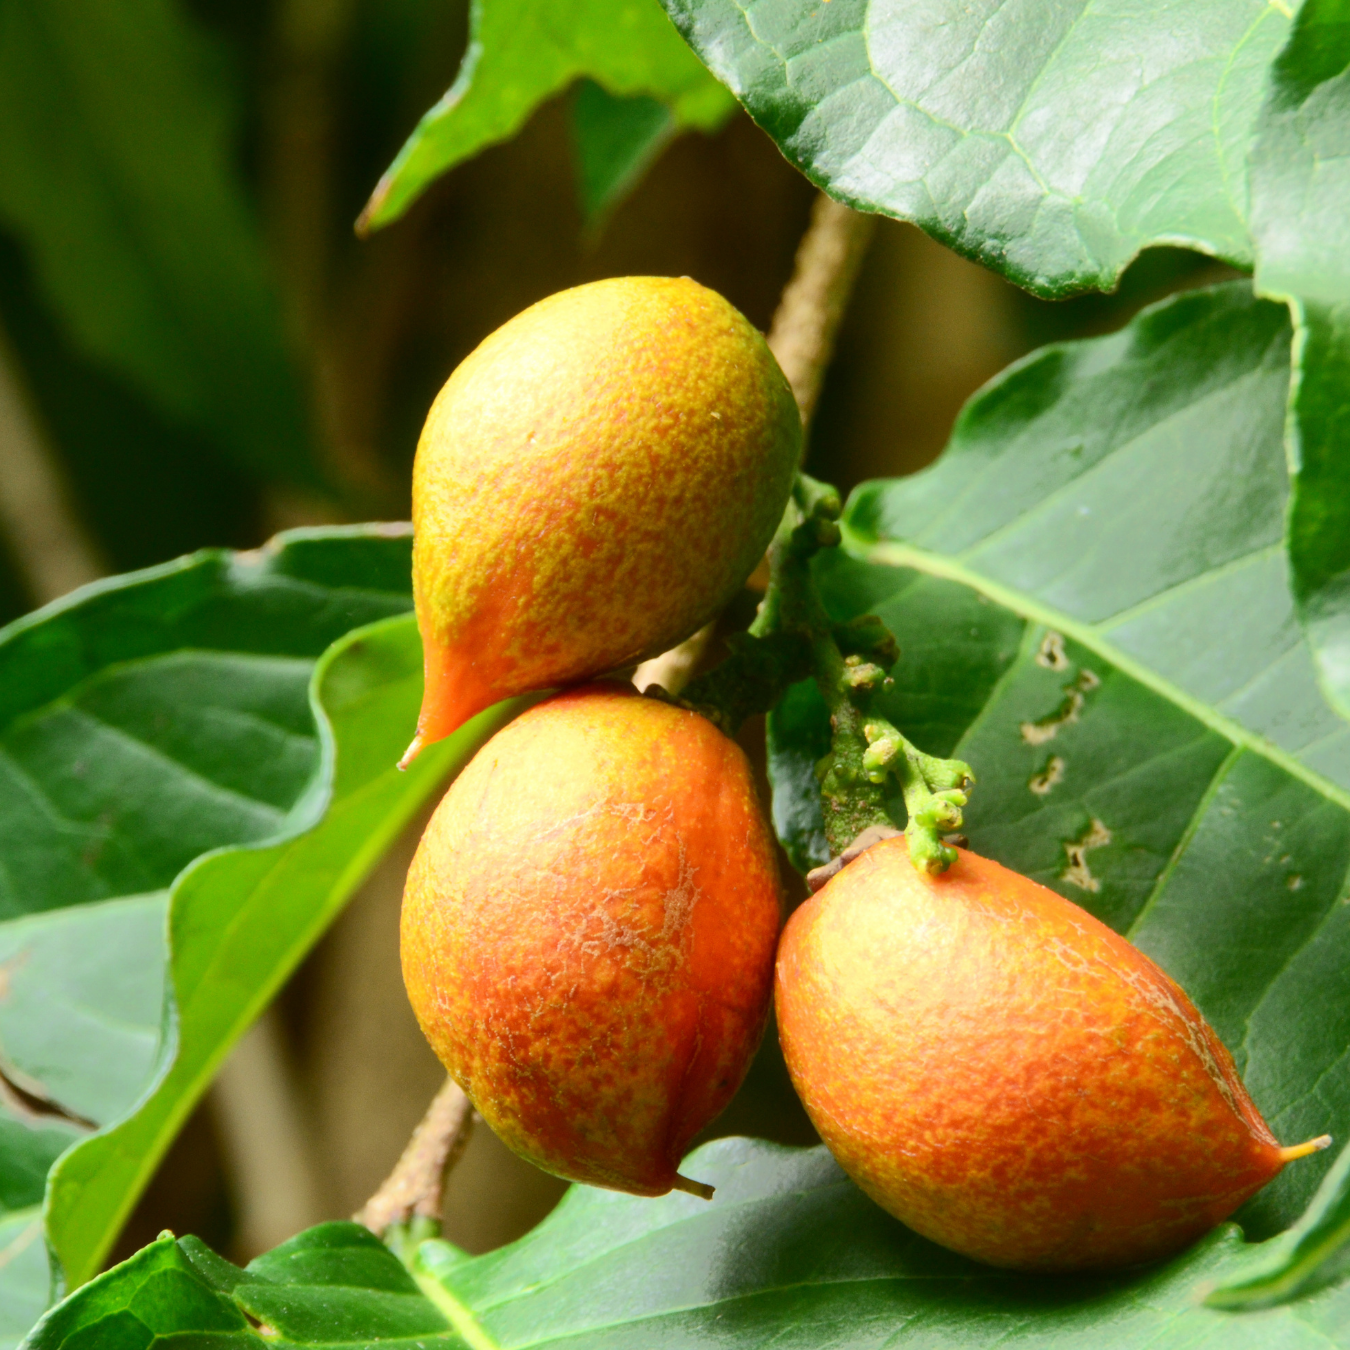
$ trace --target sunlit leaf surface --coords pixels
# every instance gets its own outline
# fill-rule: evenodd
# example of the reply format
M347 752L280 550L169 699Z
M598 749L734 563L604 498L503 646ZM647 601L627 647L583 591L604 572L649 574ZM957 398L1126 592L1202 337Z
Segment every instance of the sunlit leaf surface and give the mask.
M859 208L915 222L931 235L1043 295L1109 287L1140 248L1159 243L1184 244L1242 265L1253 258L1246 217L1246 155L1269 63L1289 30L1288 9L1263 0L1109 1L1089 6L1081 0L943 0L937 4L900 0L664 0L667 10L695 50L799 168L831 194Z

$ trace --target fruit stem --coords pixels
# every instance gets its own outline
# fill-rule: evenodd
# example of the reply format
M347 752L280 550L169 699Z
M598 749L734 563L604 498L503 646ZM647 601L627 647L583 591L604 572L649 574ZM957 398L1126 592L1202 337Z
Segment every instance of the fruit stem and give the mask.
M1333 1141L1331 1135L1325 1134L1293 1146L1279 1148L1279 1157L1284 1164L1325 1149L1330 1146Z
M711 1201L716 1189L711 1185L687 1178L677 1172L671 1188L689 1194L707 1201Z
M911 856L917 868L931 874L941 873L957 860L956 850L944 841L943 834L958 830L963 823L962 812L975 777L969 766L962 761L938 759L920 751L884 717L871 716L862 728L869 746L863 757L863 768L873 782L884 782L893 772L900 782L908 818L907 831Z
M905 830L915 867L932 875L946 870L958 856L941 835L959 828L973 774L964 762L938 759L919 751L889 720L868 711L873 695L894 685L887 671L899 655L895 639L877 616L866 616L850 625L835 625L828 617L811 573L810 560L817 550L838 545L841 507L836 490L800 474L793 504L770 549L771 584L755 627L799 627L809 635L813 674L831 716L831 751L819 767L825 833L832 857L840 857L865 830L894 826L888 803L887 782L892 772L899 780L909 821Z
M965 762L935 758L920 751L890 721L868 710L874 693L893 687L888 671L899 656L896 641L879 617L869 614L846 624L834 624L825 609L810 567L816 552L839 544L841 503L835 488L799 473L790 502L767 553L771 580L750 630L730 639L731 654L719 665L689 684L679 702L705 715L730 736L751 713L772 711L792 684L813 676L830 713L831 751L818 765L825 833L832 859L842 856L863 831L895 827L888 803L890 775L898 779L908 818L905 831L915 866L932 875L946 870L958 856L942 835L959 829L973 773Z
M392 1173L354 1218L384 1240L407 1264L422 1239L439 1235L445 1178L465 1148L474 1119L472 1104L454 1080L447 1077L415 1131Z

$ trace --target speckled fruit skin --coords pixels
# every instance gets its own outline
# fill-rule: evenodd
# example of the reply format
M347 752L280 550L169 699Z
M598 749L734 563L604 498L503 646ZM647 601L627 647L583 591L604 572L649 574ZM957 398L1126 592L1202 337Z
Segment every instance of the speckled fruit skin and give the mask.
M721 296L686 278L630 277L600 281L556 294L527 309L488 337L453 373L429 413L417 452L413 478L414 596L425 652L426 680L422 714L411 755L504 696L590 678L662 651L690 634L726 605L759 561L785 508L801 448L800 419L791 392L762 336Z
M914 870L903 838L878 844L844 869L794 914L784 933L777 962L776 1007L781 1040L792 1079L814 1123L842 1167L878 1203L920 1234L998 1267L1047 1272L1106 1269L1167 1257L1213 1227L1282 1168L1278 1146L1241 1084L1230 1055L1177 985L1135 948L1071 902L992 861L963 850L948 873L931 878Z
M516 1152L561 1177L644 1195L665 1194L691 1138L723 1109L739 1085L763 1032L771 993L780 911L776 860L747 762L738 746L702 717L611 685L592 685L554 697L521 715L489 741L454 782L429 823L408 875L402 914L402 970L413 1007L431 1046L495 1132Z

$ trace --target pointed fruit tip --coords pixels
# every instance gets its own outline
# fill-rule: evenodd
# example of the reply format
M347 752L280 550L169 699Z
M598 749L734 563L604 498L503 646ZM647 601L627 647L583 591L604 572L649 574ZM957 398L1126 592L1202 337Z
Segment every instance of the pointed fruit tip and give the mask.
M414 738L399 765L405 769L421 751L454 733L473 717L501 699L519 690L511 687L499 688L470 661L464 660L459 650L424 640L424 680L423 697Z
M671 1188L708 1201L712 1201L715 1191L713 1186L693 1180L677 1173Z
M1284 1147L1279 1149L1279 1156L1283 1164L1296 1160L1325 1149L1330 1146L1333 1141L1331 1135L1325 1134L1293 1146Z

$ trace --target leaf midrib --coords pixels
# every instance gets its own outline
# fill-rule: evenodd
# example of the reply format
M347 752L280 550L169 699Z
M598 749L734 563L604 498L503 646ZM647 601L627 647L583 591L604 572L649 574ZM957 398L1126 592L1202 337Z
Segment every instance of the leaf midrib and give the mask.
M1082 491L1098 477L1107 475L1120 467L1120 457L1129 455L1142 441L1158 436L1179 420L1199 415L1207 405L1224 403L1245 385L1262 382L1268 375L1266 359L1272 349L1269 344L1261 360L1220 384L1216 384L1180 406L1166 408L1160 416L1121 439L1113 441L1098 458L1081 466L1069 477L1038 498L1035 503L985 533L954 556L967 560L975 558L1023 531L1035 531L1037 518L1054 513L1064 499ZM988 460L984 471L973 478L972 489L987 489L989 477L1005 465L1006 456ZM1257 545L1257 549L1269 547L1278 541L1278 535ZM1137 358L1130 364L1142 369L1148 364L1147 359ZM1273 345L1279 350L1284 350L1277 338ZM1119 368L1111 374L1120 375Z
M654 1312L597 1323L552 1337L517 1343L508 1350L542 1350L619 1327L630 1327L645 1323L658 1323L664 1319L702 1310L727 1307L755 1299L786 1294L793 1291L868 1285L919 1284L928 1285L970 1283L1021 1283L1026 1277L1023 1273L990 1267L963 1274L875 1274L832 1279L824 1278L806 1279L744 1291L709 1300L673 1306ZM1160 1318L1174 1319L1182 1310L1170 1310L1141 1298L1135 1290L1123 1286L1103 1292L1122 1296L1134 1307L1156 1313ZM898 1343L898 1337L923 1320L925 1313L920 1313L905 1322L884 1344L888 1347ZM1022 1324L980 1349L990 1350L1026 1329ZM506 1350L494 1344L480 1350Z
M1259 755L1350 812L1350 793L1304 764L1295 756L1222 713L1106 640L1097 626L1086 623L975 572L956 561L914 546L890 541L864 542L846 529L846 546L850 554L862 561L912 569L965 585L1014 613L1060 633L1103 658L1132 679L1166 699L1236 745Z

